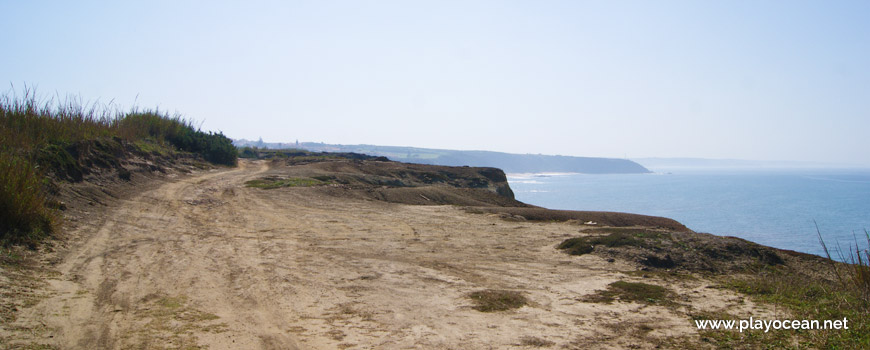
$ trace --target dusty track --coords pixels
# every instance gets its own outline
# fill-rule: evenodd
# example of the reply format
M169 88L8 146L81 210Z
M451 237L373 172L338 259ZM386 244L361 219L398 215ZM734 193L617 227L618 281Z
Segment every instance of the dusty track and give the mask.
M121 202L95 229L84 225L76 235L82 238L56 267L59 276L49 279L50 297L21 312L18 323L45 325L39 342L72 349L182 348L241 349L428 348L478 349L543 346L548 347L651 348L657 345L699 341L688 314L692 309L761 315L761 309L702 280L665 281L626 275L638 267L618 261L610 263L597 256L570 257L553 249L556 243L579 232L576 224L507 222L494 215L470 214L453 206L414 206L322 196L311 188L255 189L243 185L268 169L266 163L242 162L238 169L217 171L170 182ZM638 280L665 285L679 293L681 306L669 307L632 303L587 303L579 299L617 280ZM485 313L474 310L467 293L484 289L521 290L532 304L513 311Z

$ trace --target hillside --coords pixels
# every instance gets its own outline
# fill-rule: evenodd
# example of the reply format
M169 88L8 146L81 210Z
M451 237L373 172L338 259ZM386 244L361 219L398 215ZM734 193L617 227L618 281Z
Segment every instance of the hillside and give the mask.
M647 173L651 172L636 162L624 159L524 154L515 154L486 151L467 151L388 146L362 145L338 145L306 142L300 143L270 143L241 140L234 140L234 144L240 147L281 148L296 148L319 152L352 152L385 157L397 161L412 163L454 166L475 166L500 168L508 173L527 173L564 172L598 174Z

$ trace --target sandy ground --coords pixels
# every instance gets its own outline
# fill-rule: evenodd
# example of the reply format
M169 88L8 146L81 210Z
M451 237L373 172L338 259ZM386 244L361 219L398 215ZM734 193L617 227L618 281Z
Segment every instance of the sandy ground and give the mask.
M47 279L45 298L20 312L16 324L32 332L14 334L9 343L30 342L71 349L125 349L198 348L223 349L373 349L628 348L676 347L687 344L704 345L690 317L693 312L722 310L759 317L771 311L700 279L665 280L633 274L639 266L590 255L574 257L553 248L565 238L580 235L577 224L509 222L492 215L468 213L456 206L414 206L322 196L310 188L255 189L243 185L269 169L264 162L242 162L239 168L208 172L168 182L120 202L119 206L98 215L72 235L75 239ZM625 302L603 303L583 302L583 298L617 280L638 281L665 286L676 292L675 305L663 306ZM486 313L475 310L468 293L488 289L520 291L531 303L516 310Z

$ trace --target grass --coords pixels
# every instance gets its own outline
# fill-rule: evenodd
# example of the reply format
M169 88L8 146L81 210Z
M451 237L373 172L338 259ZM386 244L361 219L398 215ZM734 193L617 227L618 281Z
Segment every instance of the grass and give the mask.
M281 158L305 156L311 154L311 152L300 149L270 149L254 147L243 147L239 149L239 158L258 159L264 159Z
M792 336L803 331L780 331L772 330L766 333L762 330L744 330L741 332L735 329L730 330L720 329L707 329L698 331L703 342L711 344L721 349L783 349L806 348L813 348L807 343L793 340ZM721 312L694 312L690 313L691 323L691 327L696 327L695 321L700 320L736 320L745 319L745 317L719 311Z
M265 189L272 189L284 187L306 187L329 184L326 182L312 178L287 178L267 177L248 181L245 183L247 187L251 187Z
M467 296L475 303L474 309L483 312L489 312L504 311L519 308L528 304L528 300L520 293L515 291L499 290L483 290L471 293Z
M380 157L348 152L313 152L301 149L287 148L289 149L271 149L245 146L238 149L238 157L250 159L285 159L295 164L326 161L340 159L365 160L388 161L386 157Z
M827 257L831 264L831 268L837 278L837 280L843 289L850 290L857 294L865 301L870 301L870 249L865 249L862 251L858 242L857 236L853 234L855 246L850 245L845 254L838 244L837 254L840 260L847 264L838 264L833 261L829 250L822 237L820 230L816 227L820 243ZM870 233L865 229L865 235L867 247L870 248Z
M200 349L204 349L204 346L199 345L200 340L196 334L210 333L214 334L227 332L228 328L226 323L220 322L220 316L199 310L191 306L187 298L183 296L164 296L142 303L142 307L134 311L136 315L149 321L140 327L121 336L128 344L139 344L143 348L163 348Z
M581 255L591 253L595 246L602 245L608 247L631 246L644 246L643 237L653 237L654 234L661 234L655 232L639 231L628 229L613 229L609 234L602 236L591 236L570 238L559 244L558 249L565 250L568 254L575 255Z
M51 233L57 218L55 212L48 207L48 195L41 176L35 164L27 158L15 156L10 152L1 152L0 157L0 221L4 226L0 235L0 243L5 246L11 244L25 244L38 241Z
M651 304L669 304L669 300L673 293L666 288L661 286L637 282L616 281L608 285L607 290L600 291L586 298L585 301L610 303L616 300L629 301Z
M546 347L551 346L556 344L551 341L547 341L547 340L531 336L525 336L520 339L520 345L530 347Z
M750 296L756 301L773 304L778 308L788 310L792 315L789 319L830 320L848 318L850 330L815 330L789 333L797 338L797 341L812 348L849 349L870 348L870 305L853 291L843 289L828 281L808 277L779 268L767 267L756 275L749 277L727 279L723 284L739 292Z
M707 331L701 333L719 346L725 348L740 344L744 346L762 348L775 348L779 344L788 347L836 349L870 349L870 301L867 281L870 263L870 256L859 248L857 237L854 246L850 245L846 253L838 249L838 256L843 263L832 260L830 252L819 231L817 231L820 243L827 256L830 270L814 272L830 273L830 278L811 276L800 270L781 265L760 267L750 275L722 277L721 285L749 296L755 301L771 304L790 313L789 319L823 320L837 320L848 319L849 330L772 331L766 334L756 333L743 334L721 331ZM865 230L865 236L870 245L870 235Z
M0 245L22 244L32 246L55 231L57 217L50 205L53 180L80 181L88 166L120 167L118 160L126 151L124 145L135 147L145 145L145 152L167 149L198 154L208 161L216 164L235 165L237 151L229 139L221 133L204 132L193 127L192 121L157 110L140 110L136 108L124 112L111 105L82 102L80 98L54 99L43 99L32 89L25 87L20 95L13 89L0 97Z

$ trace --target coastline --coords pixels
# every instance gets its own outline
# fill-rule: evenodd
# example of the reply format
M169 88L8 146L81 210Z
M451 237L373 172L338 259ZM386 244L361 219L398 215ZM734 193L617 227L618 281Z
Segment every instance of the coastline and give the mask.
M602 175L571 175L560 177L519 179L510 182L519 200L550 208L580 210L589 209L640 213L674 218L696 231L707 232L723 236L736 236L770 246L820 255L825 254L819 244L814 219L819 225L824 238L830 242L854 243L852 232L860 233L870 226L870 219L864 215L870 208L861 198L870 195L870 184L863 179L870 179L870 171L850 170L843 173L837 170L824 169L809 171L748 172L724 173L713 172L664 174L657 176Z

